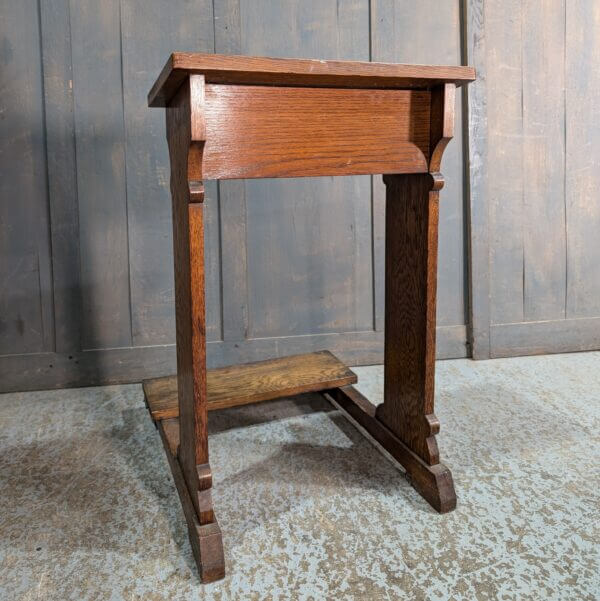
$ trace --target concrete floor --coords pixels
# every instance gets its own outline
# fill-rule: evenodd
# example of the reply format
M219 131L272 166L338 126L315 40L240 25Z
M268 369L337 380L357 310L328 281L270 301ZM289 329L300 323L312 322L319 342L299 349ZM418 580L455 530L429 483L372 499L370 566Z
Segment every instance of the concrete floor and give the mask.
M197 581L184 521L160 441L145 409L140 385L0 395L0 599L8 601L242 599L481 600L596 600L600 598L600 470L599 466L600 352L479 362L459 360L437 363L436 412L443 426L439 439L442 458L453 471L459 501L457 511L440 517L405 482L401 471L319 396L308 396L211 414L210 443L216 511L223 531L227 568L226 580L202 587ZM357 368L363 392L375 400L382 396L382 368Z

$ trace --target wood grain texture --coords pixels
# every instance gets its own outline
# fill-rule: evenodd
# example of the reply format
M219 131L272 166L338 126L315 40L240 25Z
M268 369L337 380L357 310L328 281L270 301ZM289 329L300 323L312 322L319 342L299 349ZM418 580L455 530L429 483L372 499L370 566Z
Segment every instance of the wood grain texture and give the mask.
M358 391L351 386L346 386L329 391L324 395L332 400L348 415L405 468L408 481L427 501L438 513L446 513L455 509L457 502L451 471L442 464L429 465L417 454L401 440L376 417L376 407Z
M290 177L426 171L429 152L429 121L430 93L416 91L323 89L217 85L207 85L205 105L206 139L202 164L202 177L208 179L223 179L265 177Z
M525 0L522 5L522 30L527 33L523 37L522 64L523 176L524 186L523 209L523 321L537 321L564 319L566 294L565 179L565 0Z
M584 333L581 319L596 319L600 313L599 246L596 241L600 216L595 198L599 180L596 167L599 104L596 99L599 80L597 76L600 54L595 32L600 19L596 4L589 0L528 0L524 2L487 3L480 23L479 40L485 40L485 63L483 71L486 88L487 130L485 172L487 183L483 192L490 208L485 216L489 225L489 265L484 254L479 260L480 269L472 274L473 286L480 287L473 297L484 302L489 298L490 357L582 349L589 349L594 330ZM475 276L488 268L489 289L484 278ZM472 228L474 232L485 225L480 219ZM575 339L575 332L581 335L580 344Z
M413 62L423 64L472 64L465 60L462 42L461 0L450 0L443 2L436 0L371 0L371 18L372 60L387 62ZM450 327L468 323L467 220L466 206L468 197L468 191L464 168L465 160L464 147L465 143L463 113L466 101L465 94L470 88L472 84L456 90L456 108L454 112L455 139L446 147L441 165L437 170L444 174L446 182L441 195L440 213L437 324ZM384 249L382 232L384 225L385 187L375 177L374 204L380 220L374 229L378 244L375 264L378 302L377 310L383 326L384 264Z
M171 181L175 275L178 400L181 419L180 448L178 457L200 524L211 523L215 519L210 498L211 478L208 457L206 389L206 350L203 207L201 202L191 203L188 166L188 155L191 147L193 121L190 107L203 101L197 97L198 87L191 82L183 86L167 110L167 134L171 165Z
M521 322L524 318L523 207L525 188L523 173L522 53L511 50L522 46L522 14L523 4L521 0L507 0L506 2L486 4L485 11L486 25L488 136L488 172L487 190L489 205L490 239L494 241L490 248L490 275L491 323Z
M225 574L224 559L221 530L216 519L210 523L202 524L198 518L191 495L177 459L177 451L179 447L179 419L168 419L157 423L157 427L160 434L171 471L179 496L188 528L188 534L199 575L202 582L206 584L223 578Z
M426 166L429 105L427 93L353 90L322 90L221 86L207 86L206 103L206 117L208 133L203 162L203 176L209 178L250 177L286 177L316 175L340 175L357 173L424 170ZM411 110L409 120L407 108Z
M567 0L566 29L566 113L565 117L566 149L566 185L565 194L566 216L566 250L567 272L566 317L570 319L600 317L600 243L598 236L600 229L600 204L597 199L600 188L600 171L599 167L600 145L600 40L598 34L600 23L600 12L598 3L593 0ZM595 348L600 348L599 339Z
M431 93L430 126L430 145L429 172L435 173L439 173L441 169L441 164L445 149L454 135L455 95L455 84L445 84L433 88Z
M467 226L469 238L468 256L469 266L469 339L473 359L486 359L490 357L490 294L488 197L486 187L488 122L487 117L485 30L484 0L467 0L464 5L465 39L466 60L467 64L473 65L478 75L477 80L466 88L468 111L468 168L469 180L468 184L469 198Z
M74 109L79 217L82 307L83 311L82 348L126 347L132 345L127 215L126 170L126 140L123 115L122 65L119 50L121 44L120 29L120 0L110 0L100 3L90 0L70 3Z
M248 332L248 313L247 240L246 215L247 211L245 182L239 180L217 181L220 205L220 215L222 299L221 309L222 317L222 336L224 341L246 340ZM219 54L242 54L242 40L240 7L238 0L223 0L214 4L214 51Z
M310 392L314 392L355 383L357 379L356 375L328 351L323 351L210 370L207 374L207 402L209 411ZM178 417L177 380L174 376L143 381L145 395L153 420L162 420Z
M0 127L0 354L34 353L52 350L54 346L51 249L47 203L45 142L42 68L39 50L39 5L33 1L3 4L0 19L2 41L0 55L0 84L2 91ZM31 55L29 50L37 47L37 52Z
M433 413L434 403L435 341L437 266L437 244L439 209L439 188L444 182L427 174L386 176L386 299L384 361L384 403L378 407L377 417L429 465L439 463L439 456L435 435L439 430L439 422Z
M13 392L25 390L40 390L134 382L174 373L176 369L176 353L174 344L60 353L49 352L43 353L10 355L0 358L0 392ZM383 332L368 331L352 332L299 336L286 336L239 341L238 340L207 342L207 363L209 367L216 368L237 363L260 360L300 353L311 352L316 348L328 348L347 365L370 365L383 363ZM466 326L442 326L437 328L436 339L436 354L438 359L466 357Z
M0 386L9 390L120 382L175 372L173 286L167 156L163 112L146 109L146 94L170 50L228 53L368 61L370 57L379 62L460 63L459 34L454 17L454 3L311 0L275 3L270 0L222 0L213 4L210 0L175 0L171 2L128 0L100 4L54 1L37 4L26 1L2 12L8 41L3 63L7 98L18 98L4 124L11 132L20 127L38 132L14 145L0 159L9 195L19 201L6 205L7 251L7 302L0 312L8 328L0 340L8 354L0 357ZM372 331L376 313L383 329L382 253L373 252L371 236L376 235L375 249L382 250L383 199L371 203L369 177L325 178L279 182L252 180L249 188L240 180L224 183L221 207L215 186L207 181L204 205L207 306L206 326L211 366L329 347L355 365L382 359L382 333ZM462 212L455 198L461 179L447 164L460 145L456 140L444 154L444 170L449 177L443 195L438 315L440 352L464 354L464 345L455 337L464 325L456 318L464 313L460 287ZM40 66L35 32L42 21L43 88L34 82ZM12 168L15 152L32 141L18 170ZM47 159L50 206L45 200L44 155ZM44 105L30 101L29 93L44 94ZM264 258L280 264L271 274L264 266ZM252 338L253 333L271 332L270 340ZM260 218L270 213L271 227L260 226ZM27 65L13 77L12 67ZM58 352L52 355L54 329ZM110 340L94 340L97 331ZM260 300L264 289L270 301ZM221 250L229 255L221 264Z
M121 0L121 29L123 84L123 114L126 137L126 164L127 216L130 274L132 333L133 346L173 343L175 338L175 320L173 283L171 207L169 192L168 150L165 138L165 116L163 112L148 110L146 102L147 92L163 65L165 56L174 48L209 52L213 50L213 20L211 0L195 0L192 5L186 0L170 0L167 5L161 0ZM210 183L206 188L204 217L206 229L207 336L210 341L220 339L221 325L219 211L216 184Z
M77 191L75 134L72 80L70 18L68 0L57 0L51 3L44 2L39 4L42 48L44 105L46 128L46 152L50 225L52 248L51 252L54 305L53 323L55 332L55 350L59 353L73 353L81 349L82 319L80 268L79 212Z
M550 350L554 353L565 353L598 350L600 338L600 316L589 318L578 318L537 322L528 322L492 325L491 329L492 347L492 358L546 354Z
M361 88L426 88L443 83L454 83L459 86L476 78L474 71L471 67L391 64L366 62L359 64L337 61L237 56L176 52L171 55L148 95L149 106L165 106L189 73L204 74L207 83L225 83L241 85L307 86Z

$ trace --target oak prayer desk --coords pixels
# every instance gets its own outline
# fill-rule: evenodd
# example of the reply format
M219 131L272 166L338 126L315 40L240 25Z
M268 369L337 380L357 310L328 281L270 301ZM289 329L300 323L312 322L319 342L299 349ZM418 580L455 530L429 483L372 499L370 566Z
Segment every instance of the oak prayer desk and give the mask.
M475 79L472 68L264 58L176 53L171 56L147 97L151 107L166 107L167 135L170 155L175 273L177 376L144 381L146 401L159 430L187 520L192 547L202 581L209 582L225 576L222 541L211 498L212 476L208 454L207 411L318 390L336 403L403 465L413 486L439 512L451 511L457 504L451 473L440 461L436 439L440 424L434 413L434 391L438 201L444 181L440 172L441 155L453 135L455 88ZM206 369L203 215L204 179L218 179L356 175L383 174L386 188L384 403L376 408L352 386L357 376L326 351L213 370Z

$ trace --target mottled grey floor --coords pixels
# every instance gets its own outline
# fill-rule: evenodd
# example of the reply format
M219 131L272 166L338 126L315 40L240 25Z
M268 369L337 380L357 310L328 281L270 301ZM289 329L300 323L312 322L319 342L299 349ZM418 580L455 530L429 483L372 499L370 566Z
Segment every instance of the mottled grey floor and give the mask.
M407 484L401 472L320 397L310 396L211 414L211 461L214 471L214 501L224 536L227 576L224 581L203 587L197 581L183 517L159 438L144 408L140 385L0 395L0 599L13 601L50 600L310 599L511 600L595 600L600 598L599 524L600 492L599 452L600 352L480 362L450 361L437 363L436 411L443 425L439 440L443 459L452 469L459 499L457 511L440 517ZM382 398L382 368L357 368L363 391L374 400Z

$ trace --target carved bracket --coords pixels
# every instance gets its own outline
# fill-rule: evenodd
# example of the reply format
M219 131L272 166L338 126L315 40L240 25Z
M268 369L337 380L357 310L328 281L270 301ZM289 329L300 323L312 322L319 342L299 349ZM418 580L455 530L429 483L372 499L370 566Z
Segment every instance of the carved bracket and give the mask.
M431 96L430 131L430 149L429 172L433 174L439 174L441 166L441 162L444 151L448 143L452 138L454 134L455 85L447 83L432 89Z

